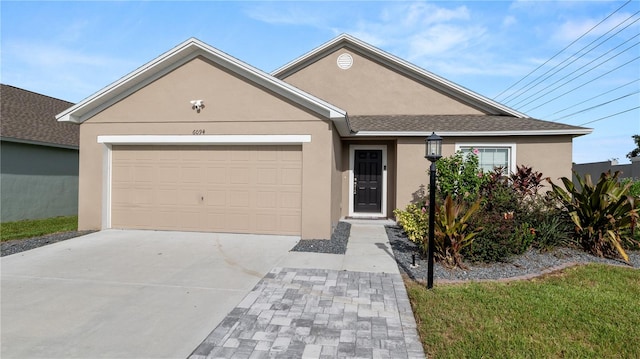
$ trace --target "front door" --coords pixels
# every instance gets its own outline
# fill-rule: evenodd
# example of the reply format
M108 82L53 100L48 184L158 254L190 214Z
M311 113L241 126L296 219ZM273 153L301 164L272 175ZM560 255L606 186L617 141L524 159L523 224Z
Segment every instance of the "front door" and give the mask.
M353 194L354 212L381 213L382 201L382 150L354 150L354 190Z

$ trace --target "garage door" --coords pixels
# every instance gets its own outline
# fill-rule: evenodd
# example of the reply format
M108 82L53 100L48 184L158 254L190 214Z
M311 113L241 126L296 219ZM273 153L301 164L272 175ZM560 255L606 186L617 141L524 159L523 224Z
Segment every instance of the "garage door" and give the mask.
M300 235L302 161L301 146L114 146L112 153L112 207L111 223L113 228L148 229L295 235Z

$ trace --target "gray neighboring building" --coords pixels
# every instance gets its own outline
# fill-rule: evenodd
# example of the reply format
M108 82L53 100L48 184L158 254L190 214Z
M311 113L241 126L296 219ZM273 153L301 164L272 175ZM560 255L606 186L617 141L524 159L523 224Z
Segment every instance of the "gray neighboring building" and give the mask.
M61 123L56 121L55 115L73 105L73 103L46 96L11 86L2 84L0 94L0 221L5 222L61 216L76 215L78 207L78 196L79 126L69 123Z
M640 157L633 157L630 164L618 164L617 160L578 164L573 163L573 169L574 173L573 178L574 183L576 182L575 173L577 173L583 178L586 174L590 174L593 181L597 181L601 174L609 170L613 173L617 171L621 171L619 178L622 179L627 178L636 179L640 179Z

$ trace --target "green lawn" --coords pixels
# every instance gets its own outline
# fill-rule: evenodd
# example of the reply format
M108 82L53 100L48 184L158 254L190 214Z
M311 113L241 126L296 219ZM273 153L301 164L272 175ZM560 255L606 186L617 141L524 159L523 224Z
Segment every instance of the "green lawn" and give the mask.
M0 223L0 235L1 241L6 241L16 239L26 238L61 232L72 231L77 230L78 216L70 216L68 217L59 217L36 220L29 220Z
M459 285L436 285L430 292L416 282L407 282L408 292L418 324L419 333L428 356L438 359L445 358L640 358L640 270L629 268L591 264L567 269L559 273L530 281L470 283Z

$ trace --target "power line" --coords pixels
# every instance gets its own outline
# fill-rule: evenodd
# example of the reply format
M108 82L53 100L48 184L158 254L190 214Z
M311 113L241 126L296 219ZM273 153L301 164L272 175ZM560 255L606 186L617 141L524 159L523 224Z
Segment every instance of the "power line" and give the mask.
M633 45L622 51L609 58L595 66L572 78L562 84L543 94L537 97L521 106L521 108L530 104L546 96L564 86L570 83L606 63L634 47L640 44L640 42L638 42ZM546 89L562 80L568 76L569 76L580 70L579 68L562 78L549 85L540 91L545 90ZM536 109L543 105L539 105L529 110Z
M546 61L530 72L522 78L494 97L496 99L509 90L521 82L551 61L552 60L581 39L592 31L597 27L631 2L631 0L629 0L602 20L569 44ZM508 96L502 101L506 101L510 96Z
M640 59L640 56L637 57L599 76L576 87L550 100L531 109L532 110L536 109L544 105L554 101L567 94L592 82L625 66L636 60Z
M610 115L593 120L579 125L580 126L582 126L596 122L609 118L625 113L638 109L640 109L640 106L639 106L623 111Z
M640 78L633 80L623 85L605 92L597 95L585 100L560 110L548 115L543 116L540 118L547 118L565 111L580 105L584 103L605 95L623 88L636 82L640 81Z
M633 92L605 102L599 104L594 106L589 107L573 113L566 115L557 119L558 120L573 116L574 115L581 113L587 112L589 111L603 106L614 102L625 98L636 94L640 93L640 90Z
M532 110L536 109L540 107L556 100L571 92L572 92L590 83L623 67L627 65L636 60L640 59L640 56L637 57L603 74L572 89L566 92L565 92L558 96L550 100L531 109Z
M537 86L581 58L590 53L603 44L624 30L640 20L639 18L622 28L579 56L576 56L592 45L639 13L640 13L640 10L627 18L585 46L558 64L554 66L519 89L520 93L506 102L507 104L513 101L519 97L532 90ZM565 63L567 61L573 59L574 60L561 67L550 75L546 77L541 78ZM520 100L522 101L510 106L516 106L526 100ZM526 87L535 82L537 82L527 89ZM631 40L629 39L623 43L623 44ZM620 43L616 48L622 45ZM611 51L610 49L607 53ZM600 56L601 58L604 54Z
M610 36L588 51L577 57L572 61L563 66L550 75L542 79L528 89L511 99L512 101L539 85L543 82L594 50L596 48L608 41L614 36L635 23L640 21L640 17L634 21ZM613 48L604 53L582 66L581 68L584 68L592 63L640 35L639 33ZM571 58L589 46L602 37L595 40L588 45L584 47L571 57L567 58L561 63L550 69L544 74L537 78L538 79L551 71L555 68ZM549 85L548 85L537 92L543 91L571 75L580 70L580 68L575 70ZM629 17L607 32L608 33L625 22L632 17ZM514 107L519 105L528 99L524 99L513 105ZM596 66L595 68L612 59L613 57L608 60ZM633 17L640 12L639 11L632 15ZM575 78L577 78L588 72L588 71L580 75ZM621 52L621 53L625 52L630 48L628 48ZM522 106L528 105L531 101Z
M524 80L539 69L546 65L548 63L575 43L581 39L601 24L627 5L632 1L628 0L628 1L614 11L579 37L564 48L558 52L549 59L530 72L522 78L494 97L496 99L509 90ZM509 96L503 100L503 101L509 98Z

